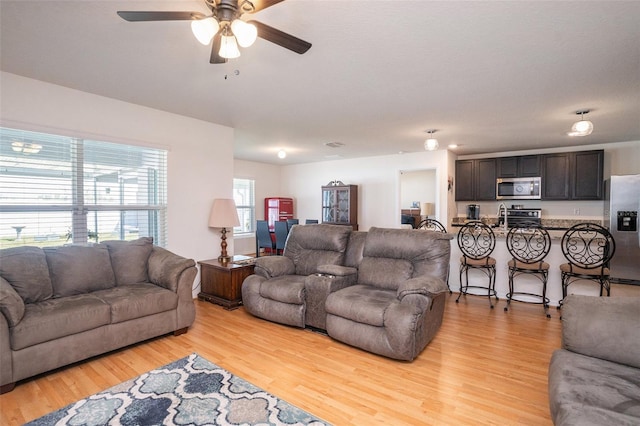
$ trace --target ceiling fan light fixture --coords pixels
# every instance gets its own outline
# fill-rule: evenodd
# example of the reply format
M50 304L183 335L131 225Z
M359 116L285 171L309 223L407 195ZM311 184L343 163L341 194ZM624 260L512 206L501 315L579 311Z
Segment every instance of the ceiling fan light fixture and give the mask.
M584 120L584 114L591 112L588 110L582 110L575 113L581 116L580 120L576 122L572 125L571 130L566 134L569 136L576 137L586 136L591 134L594 128L593 123L588 120Z
M235 19L231 24L231 29L237 40L237 42L240 46L245 48L250 46L256 41L257 37L257 29L255 25L245 22L239 19Z
M211 41L214 36L219 30L219 23L213 17L209 17L204 19L194 20L191 23L191 28L194 35L199 42L204 45L209 45Z
M220 47L219 54L222 58L231 59L238 58L240 55L240 53L236 39L233 35L226 34L221 36L221 42Z

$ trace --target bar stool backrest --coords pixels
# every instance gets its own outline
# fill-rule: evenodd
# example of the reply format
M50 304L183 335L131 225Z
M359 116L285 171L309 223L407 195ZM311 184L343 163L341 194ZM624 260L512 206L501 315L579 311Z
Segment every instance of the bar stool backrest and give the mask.
M457 242L460 249L464 256L475 260L482 259L489 257L495 248L495 235L489 226L479 221L466 223L460 230L457 237Z
M446 233L447 231L443 224L435 219L430 219L428 218L421 221L416 228L417 229L422 229L429 230Z
M510 228L506 238L507 249L513 258L518 261L523 263L530 264L541 262L548 254L551 248L551 237L547 230L538 224L532 223L528 224L526 223L516 227Z
M607 267L615 252L615 241L613 237L606 228L596 224L590 223L582 223L573 226L563 234L561 244L562 252L568 262L581 268L588 269Z

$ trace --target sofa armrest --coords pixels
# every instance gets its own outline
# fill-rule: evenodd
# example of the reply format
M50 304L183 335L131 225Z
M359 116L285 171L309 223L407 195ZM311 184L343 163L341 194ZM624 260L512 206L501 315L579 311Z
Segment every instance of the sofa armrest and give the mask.
M295 274L295 266L293 262L290 258L283 256L268 256L257 258L255 263L254 272L256 274L264 277L268 279L279 276Z
M562 308L562 347L567 350L585 355L640 368L640 297L601 297L577 295L569 295L564 300Z
M401 302L406 296L413 295L422 295L432 297L438 294L448 291L448 288L445 282L439 278L426 275L412 278L405 281L400 284L397 291L397 297Z
M320 265L318 268L318 273L322 275L332 276L336 277L344 277L354 275L354 277L357 273L357 269L353 267L350 267L338 265L334 265L328 264L330 265Z
M25 311L25 305L23 300L7 280L0 276L0 313L4 315L10 327L14 327L20 322L24 315Z
M155 284L164 287L176 293L178 289L178 284L181 274L187 269L195 266L195 261L175 254L161 247L154 246L148 262L149 274L150 281Z

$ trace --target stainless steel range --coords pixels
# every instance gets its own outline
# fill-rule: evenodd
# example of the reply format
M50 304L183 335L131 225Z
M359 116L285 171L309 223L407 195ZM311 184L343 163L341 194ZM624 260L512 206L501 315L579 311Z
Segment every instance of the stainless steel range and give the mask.
M541 208L527 208L519 207L517 208L507 208L507 226L510 227L518 226L522 225L526 223L535 223L539 225L541 222ZM503 217L499 217L499 226L503 225L504 219Z

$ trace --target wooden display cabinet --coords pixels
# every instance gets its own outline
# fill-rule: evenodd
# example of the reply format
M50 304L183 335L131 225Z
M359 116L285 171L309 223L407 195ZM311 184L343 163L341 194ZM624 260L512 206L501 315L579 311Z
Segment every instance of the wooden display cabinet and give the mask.
M340 182L337 184L332 184L322 187L322 223L344 225L350 225L354 230L358 230L357 218L358 214L357 207L358 188L357 185L345 185Z

